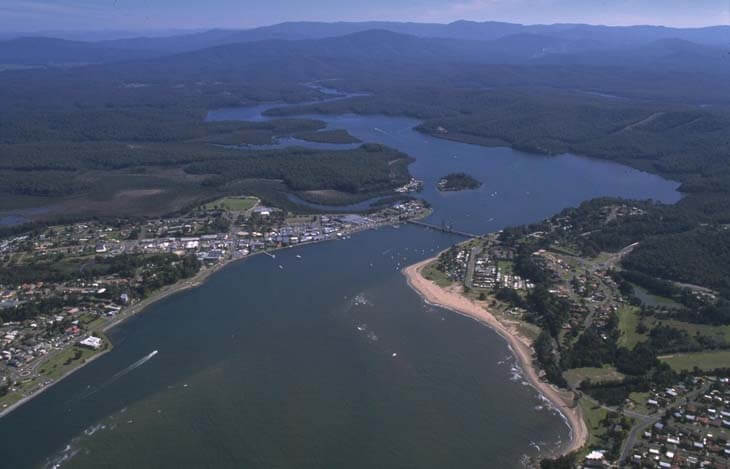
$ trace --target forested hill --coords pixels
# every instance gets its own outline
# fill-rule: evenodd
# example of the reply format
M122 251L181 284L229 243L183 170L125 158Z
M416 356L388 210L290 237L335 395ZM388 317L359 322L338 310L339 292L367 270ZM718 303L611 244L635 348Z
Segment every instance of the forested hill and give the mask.
M0 159L21 156L24 150L37 157L40 142L57 152L51 159L57 163L59 155L85 154L86 149L74 149L92 142L125 145L174 143L193 146L205 142L229 143L276 136L276 129L204 123L208 109L270 102L295 103L322 99L327 96L306 84L320 79L342 90L361 92L364 96L270 112L280 116L293 113L380 113L415 117L425 121L419 129L440 137L487 145L508 145L525 150L552 154L570 152L613 160L681 181L686 197L680 204L711 221L730 220L727 198L730 193L730 74L725 56L718 60L717 38L726 28L683 30L638 27L618 29L576 25L520 27L502 24L459 23L448 26L448 30L501 31L475 40L449 33L444 37L420 37L417 24L397 33L389 27L321 38L315 33L302 40L272 39L235 43L161 57L60 69L0 72L0 142L10 146ZM228 32L218 31L207 35L225 43ZM312 24L291 25L291 32L308 29ZM338 25L343 33L350 25Z
M700 28L673 28L650 26L613 27L582 24L527 25L499 22L456 21L448 24L385 22L373 21L369 22L339 22L335 23L313 22L288 22L246 30L217 30L166 37L152 38L142 37L104 41L99 44L122 49L145 49L165 51L170 53L197 50L232 43L279 39L291 40L318 39L346 35L376 29L423 37L486 41L496 40L507 36L524 34L547 36L561 40L587 42L597 46L613 47L630 46L664 39L675 38L705 44L719 46L726 45L730 30L727 26Z
M33 65L59 65L66 66L84 64L125 61L154 57L162 54L153 49L138 50L129 50L93 43L42 37L24 37L6 41L0 41L0 64Z

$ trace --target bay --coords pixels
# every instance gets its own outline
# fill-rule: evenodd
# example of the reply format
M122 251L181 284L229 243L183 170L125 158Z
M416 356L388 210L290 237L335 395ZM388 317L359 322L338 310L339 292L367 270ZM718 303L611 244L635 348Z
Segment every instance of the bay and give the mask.
M115 349L0 420L0 451L7 467L22 468L62 462L64 467L134 467L361 468L519 467L521 457L555 452L569 439L568 427L522 379L505 342L490 330L460 316L425 304L407 285L399 269L460 241L458 237L411 226L360 233L348 240L302 247L278 253L276 259L260 256L229 265L198 288L169 297L111 331ZM426 182L422 196L435 207L430 222L446 222L461 230L481 233L538 220L597 196L618 196L676 202L680 196L675 182L608 162L572 155L548 156L532 155L505 148L488 148L433 138L413 130L419 121L405 118L345 115L311 117L326 120L329 129L342 128L364 141L384 143L414 156L411 173ZM439 178L452 171L465 171L484 183L479 190L443 194L434 188ZM271 105L211 112L210 120L258 118ZM155 349L159 353L141 363Z

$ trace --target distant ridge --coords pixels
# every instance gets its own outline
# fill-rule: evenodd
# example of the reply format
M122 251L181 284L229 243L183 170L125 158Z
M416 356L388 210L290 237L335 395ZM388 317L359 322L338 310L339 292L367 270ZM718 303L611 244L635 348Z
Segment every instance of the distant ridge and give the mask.
M103 44L42 37L25 37L0 42L0 64L40 65L55 64L73 64L113 62L148 58L159 54L152 49L126 50Z
M488 41L519 34L532 34L546 36L568 41L588 41L608 47L633 46L663 39L675 38L706 45L730 45L730 26L718 26L699 28L671 28L659 26L605 26L580 24L524 25L501 22L478 22L462 20L447 24L399 22L289 22L245 30L235 30L215 29L199 33L157 38L138 38L104 41L100 44L122 49L147 49L169 52L183 52L232 43L277 39L291 40L316 39L346 35L376 29L421 37Z

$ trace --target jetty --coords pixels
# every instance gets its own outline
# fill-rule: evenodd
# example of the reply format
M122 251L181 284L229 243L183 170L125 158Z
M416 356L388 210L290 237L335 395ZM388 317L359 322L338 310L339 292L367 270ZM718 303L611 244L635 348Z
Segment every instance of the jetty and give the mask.
M442 232L446 233L455 234L469 239L473 238L477 238L481 236L481 235L455 229L450 225L446 223L439 225L428 223L418 220L408 220L407 223Z

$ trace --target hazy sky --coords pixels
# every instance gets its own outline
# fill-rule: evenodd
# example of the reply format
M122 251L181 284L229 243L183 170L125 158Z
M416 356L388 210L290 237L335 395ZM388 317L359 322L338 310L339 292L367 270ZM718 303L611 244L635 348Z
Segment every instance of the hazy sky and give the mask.
M237 28L250 27L287 21L308 20L334 21L379 20L446 22L462 19L481 21L491 20L527 23L582 22L597 24L658 24L674 26L700 26L730 23L730 0L0 0L0 30L27 31L50 29L123 29L210 28L214 27Z

